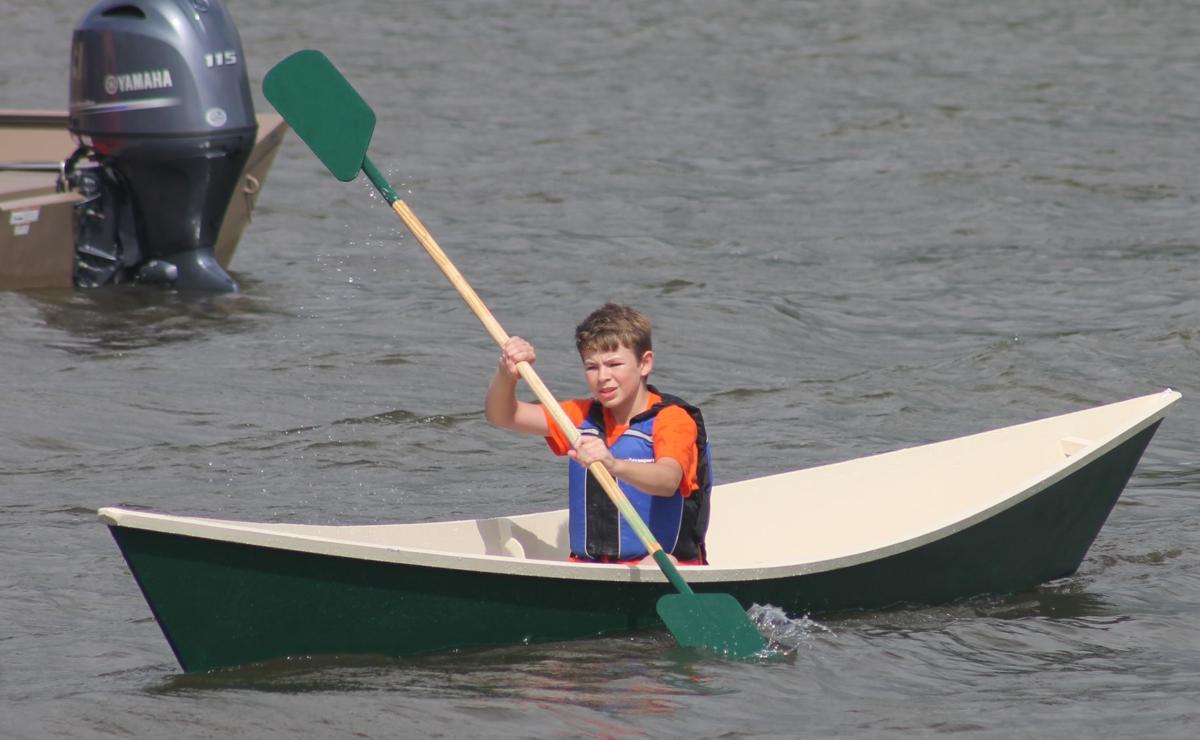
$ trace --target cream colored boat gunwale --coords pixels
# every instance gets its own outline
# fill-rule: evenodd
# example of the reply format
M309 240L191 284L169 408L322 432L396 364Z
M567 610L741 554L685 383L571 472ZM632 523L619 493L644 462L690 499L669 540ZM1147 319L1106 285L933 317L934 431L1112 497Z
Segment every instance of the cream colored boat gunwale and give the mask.
M715 486L709 539L711 566L683 567L684 576L692 583L738 582L785 578L837 570L911 551L961 531L1013 507L1091 463L1160 420L1181 394L1168 390L1130 400L948 440L827 465ZM657 565L602 565L565 562L567 510L477 520L381 525L310 525L241 522L176 516L111 507L98 511L106 525L328 556L474 572L589 581L665 583Z

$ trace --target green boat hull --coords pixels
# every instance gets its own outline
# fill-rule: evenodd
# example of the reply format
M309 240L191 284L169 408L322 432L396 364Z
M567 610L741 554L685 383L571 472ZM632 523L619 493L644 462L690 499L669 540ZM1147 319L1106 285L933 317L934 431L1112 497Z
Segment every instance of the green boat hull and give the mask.
M325 555L119 526L109 527L183 670L201 671L290 656L369 654L397 656L527 642L559 641L661 627L655 608L658 598L673 591L668 583L605 581L482 572ZM1075 572L1102 526L1158 426L1156 421L1094 460L1024 500L966 528L918 547L847 567L784 578L692 583L697 592L729 592L744 606L772 604L796 615L908 605L931 605L977 595L1011 593Z

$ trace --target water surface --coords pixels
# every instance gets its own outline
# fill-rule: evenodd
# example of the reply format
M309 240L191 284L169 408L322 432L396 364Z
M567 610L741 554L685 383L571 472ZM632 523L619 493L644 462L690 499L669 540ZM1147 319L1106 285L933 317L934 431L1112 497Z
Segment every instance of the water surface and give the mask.
M1200 581L1196 394L1200 391L1199 8L1179 1L869 2L337 2L230 2L261 112L260 79L274 62L303 47L324 49L379 113L371 153L508 329L537 343L541 377L562 397L584 392L570 338L575 321L606 299L637 304L656 321L657 384L704 406L720 480L736 480L927 442L1175 387L1182 393L1078 573L1029 592L941 606L773 622L789 649L779 660L744 665L679 653L665 633L417 658L302 659L202 676L183 676L94 509L115 503L186 514L278 521L361 523L491 516L563 506L563 469L539 444L488 427L481 398L496 355L485 332L366 183L337 184L293 135L285 141L232 266L243 293L200 300L138 290L0 293L3 400L0 472L0 737L454 737L1111 736L1191 737L1200 715ZM51 0L9 8L1 37L0 93L6 107L64 108L70 31L88 4Z

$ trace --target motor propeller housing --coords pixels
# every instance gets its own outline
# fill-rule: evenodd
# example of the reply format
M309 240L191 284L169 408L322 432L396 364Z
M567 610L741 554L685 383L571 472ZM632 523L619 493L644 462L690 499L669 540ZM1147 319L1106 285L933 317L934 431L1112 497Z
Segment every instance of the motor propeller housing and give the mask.
M86 14L73 30L68 128L86 150L91 163L105 172L90 179L91 194L80 208L75 281L83 286L134 281L164 283L183 289L236 291L236 282L219 266L213 252L224 216L256 137L257 126L240 38L221 0L100 0ZM132 219L132 224L96 224L97 218Z

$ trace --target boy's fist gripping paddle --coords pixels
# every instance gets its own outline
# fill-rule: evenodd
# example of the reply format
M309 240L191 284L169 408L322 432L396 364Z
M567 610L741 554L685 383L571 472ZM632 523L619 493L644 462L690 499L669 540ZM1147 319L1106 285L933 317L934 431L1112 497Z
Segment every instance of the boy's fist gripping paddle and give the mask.
M263 81L264 95L337 179L350 182L362 170L463 298L498 345L503 347L509 336L406 203L402 201L366 155L376 121L374 112L321 51L303 50L286 58L269 71ZM765 648L764 640L739 603L731 595L719 593L695 594L643 522L602 462L593 462L589 469L636 533L677 592L659 598L656 611L678 643L685 647L703 647L737 657L749 657ZM581 435L528 362L520 362L516 368L573 446Z

